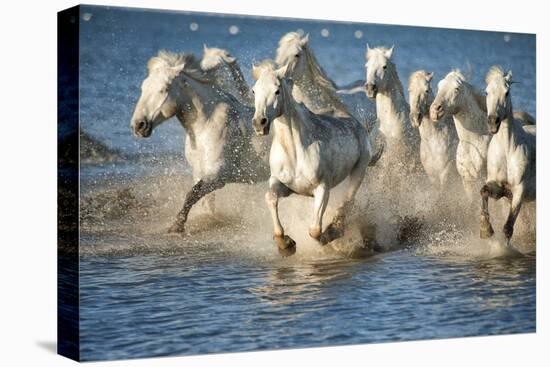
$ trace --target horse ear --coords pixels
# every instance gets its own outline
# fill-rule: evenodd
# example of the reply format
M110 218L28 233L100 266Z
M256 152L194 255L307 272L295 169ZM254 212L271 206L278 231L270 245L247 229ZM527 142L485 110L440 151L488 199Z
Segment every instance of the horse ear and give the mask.
M301 38L300 43L301 46L305 46L309 41L309 33L308 33L303 37Z
M432 78L433 78L434 74L435 73L431 72L427 74L426 77L427 81L430 82L431 82Z
M366 51L365 56L368 61L370 55L371 49L368 43L366 45Z
M287 76L286 75L288 68L288 64L286 64L275 71L276 77L279 79L283 79Z
M506 79L506 82L511 83L512 81L512 72L510 69L504 77L505 81Z
M205 53L208 49L207 45L204 43L203 46L203 50Z
M391 59L393 53L394 47L394 45L391 45L393 46L389 49L385 51L385 56L387 59Z

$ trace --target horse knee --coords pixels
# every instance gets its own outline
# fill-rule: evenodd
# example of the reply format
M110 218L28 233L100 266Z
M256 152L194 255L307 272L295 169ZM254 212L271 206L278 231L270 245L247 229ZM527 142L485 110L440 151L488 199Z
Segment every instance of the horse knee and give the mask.
M488 185L486 184L484 185L483 185L480 191L480 195L484 198L488 198L490 195L490 189Z

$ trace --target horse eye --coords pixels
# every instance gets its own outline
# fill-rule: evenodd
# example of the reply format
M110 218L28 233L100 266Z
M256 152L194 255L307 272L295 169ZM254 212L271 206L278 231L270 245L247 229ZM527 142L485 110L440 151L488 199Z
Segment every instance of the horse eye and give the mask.
M383 68L385 71L387 69L387 65L384 65Z
M509 90L507 91L506 92L505 96L508 97L509 95Z
M280 91L278 88L275 93L277 95L279 95Z
M300 54L296 54L295 57L298 58L300 57Z

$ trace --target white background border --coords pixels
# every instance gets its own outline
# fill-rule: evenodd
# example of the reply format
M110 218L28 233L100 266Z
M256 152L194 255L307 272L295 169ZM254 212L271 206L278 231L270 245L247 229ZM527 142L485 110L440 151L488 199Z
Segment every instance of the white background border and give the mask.
M71 1L36 1L9 0L3 2L0 12L1 67L0 82L1 103L0 136L0 247L1 292L0 297L0 365L5 366L69 366L75 363L55 354L56 324L56 18L56 12L77 4ZM543 226L543 218L548 222L548 169L543 170L542 164L550 149L539 142L548 139L548 88L543 81L549 83L549 24L547 7L543 1L521 0L507 4L503 1L455 0L456 5L443 1L397 0L371 1L336 0L332 2L285 0L258 1L173 0L111 1L89 1L90 4L200 11L395 24L537 33L537 124L539 165L538 174L537 334L350 346L279 351L135 360L92 364L100 366L272 366L314 365L319 366L377 365L468 366L475 365L522 366L541 365L550 361L549 349L548 252L548 227Z

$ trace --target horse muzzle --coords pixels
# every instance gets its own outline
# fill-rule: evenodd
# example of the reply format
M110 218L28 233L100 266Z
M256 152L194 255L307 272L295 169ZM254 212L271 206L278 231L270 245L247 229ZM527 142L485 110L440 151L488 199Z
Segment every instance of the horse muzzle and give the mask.
M375 99L377 95L378 91L377 87L375 84L371 83L366 83L365 86L365 92L368 98L373 99Z
M411 113L409 117L411 124L413 128L419 128L419 127L421 124L423 116L422 113Z
M253 126L255 131L257 135L262 136L268 135L269 133L270 128L270 124L267 118L263 117L265 118L257 119L253 120Z
M497 134L500 126L501 120L498 116L493 115L489 115L488 118L488 122L489 132L490 130L491 134Z
M152 123L144 120L137 122L133 125L133 131L135 136L143 138L147 138L151 136L152 132Z
M440 105L436 106L432 106L430 109L430 119L435 122L439 121L444 115L445 113L442 106Z

